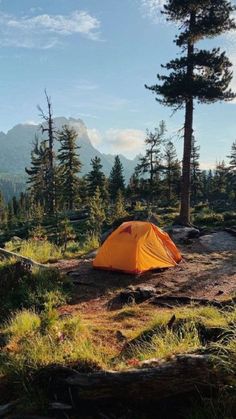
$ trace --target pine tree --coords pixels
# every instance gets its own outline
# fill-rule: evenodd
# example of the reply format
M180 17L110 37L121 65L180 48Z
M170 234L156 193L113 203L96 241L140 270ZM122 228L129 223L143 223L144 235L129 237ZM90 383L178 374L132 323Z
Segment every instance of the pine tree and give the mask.
M127 212L125 208L125 200L121 190L118 190L114 205L111 216L112 222L119 220L127 216Z
M148 176L149 184L149 188L150 200L152 201L155 190L158 194L159 190L160 175L162 170L161 161L161 148L164 141L164 137L166 130L164 121L161 122L158 128L156 128L154 132L147 131L147 135L145 140L146 148L145 156L140 158L140 161L136 168L136 173Z
M167 191L167 195L166 195L168 202L172 201L178 196L179 192L180 179L181 175L180 163L177 157L177 153L173 143L170 141L168 141L165 146L163 156L163 183L165 194Z
M228 170L224 161L216 163L216 166L213 183L214 187L213 194L214 192L214 199L222 199L226 198L227 186L227 182Z
M91 163L92 169L88 174L86 178L87 180L87 189L89 197L93 196L97 188L97 186L100 190L102 195L106 187L106 178L103 172L102 173L102 168L101 159L95 155L95 159L91 159Z
M106 218L104 203L101 196L101 193L98 187L97 188L94 195L89 200L88 206L89 208L89 215L87 223L88 227L89 230L93 233L98 236L101 234L103 224Z
M123 166L118 155L116 156L115 157L114 164L111 171L109 179L109 190L111 198L113 201L115 199L117 194L118 190L124 192L125 188L125 184L123 172L124 172Z
M199 160L200 156L199 150L200 152L200 146L197 146L195 138L193 137L192 141L191 160L191 196L193 205L196 205L199 195L201 191L201 173Z
M5 204L2 192L0 190L0 219L2 223L5 222Z
M48 156L48 149L45 140L42 140L40 144L39 141L36 137L34 144L33 149L31 153L31 168L25 168L26 173L28 174L28 178L27 182L29 185L28 190L32 198L35 203L40 203L44 208L46 212L49 205L50 198L49 193L50 185L48 177L49 160Z
M66 252L68 244L68 243L70 240L74 240L76 236L74 231L73 227L70 222L69 219L65 218L60 220L58 228L58 236L59 234L58 240L59 244L63 247L63 251Z
M232 191L234 195L234 199L236 200L236 141L233 142L231 149L231 153L228 157L229 160L230 158L229 165L229 178Z
M224 52L221 52L219 48L215 48L212 50L196 49L196 43L204 39L213 37L221 34L236 27L235 23L232 17L235 7L227 0L167 0L163 13L167 15L167 20L177 23L182 30L175 40L176 45L182 49L182 56L171 61L163 67L170 72L167 76L161 75L157 76L160 83L149 87L145 86L157 95L157 101L166 106L172 107L176 110L185 107L184 140L184 148L182 168L182 182L181 205L179 222L184 225L190 225L190 209L191 155L193 131L193 119L194 99L199 103L211 104L217 101L230 100L234 98L235 94L228 88L233 76L231 69L232 65Z
M74 129L69 127L66 124L59 133L58 138L61 144L58 154L59 166L61 182L59 187L61 192L62 201L65 205L68 210L73 210L79 198L79 182L78 175L81 169L81 163L77 151L79 147L76 144L77 137L77 133Z
M48 186L47 191L48 196L47 203L48 207L47 210L50 214L54 213L56 205L56 196L55 173L55 164L54 159L55 161L54 150L54 143L57 136L57 130L56 132L53 116L52 105L50 97L48 95L45 89L45 94L47 105L47 113L44 112L40 106L38 106L38 110L40 111L40 115L45 123L41 123L41 128L42 134L47 134L47 140L46 138L47 148L46 146L48 157L48 165L46 175L47 173L47 182Z

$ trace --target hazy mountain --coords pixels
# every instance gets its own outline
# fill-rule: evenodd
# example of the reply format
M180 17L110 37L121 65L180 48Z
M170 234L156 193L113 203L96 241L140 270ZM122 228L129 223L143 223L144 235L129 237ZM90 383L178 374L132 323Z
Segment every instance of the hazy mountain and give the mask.
M11 174L25 174L24 170L30 163L30 155L35 136L41 137L40 126L31 124L19 124L10 129L6 134L0 131L0 172L3 172ZM92 144L89 138L86 125L84 123L81 119L59 117L54 119L55 123L57 129L61 129L62 125L67 124L74 127L78 134L78 144L80 147L79 152L82 163L83 163L82 174L86 174L91 168L90 163L92 158L96 156L100 157L103 165L103 169L106 175L108 175L112 167L114 159L114 156L109 154L108 155L100 153ZM130 160L120 154L120 157L124 168L126 180L130 178L137 163L137 158ZM57 149L60 145L56 143L55 145Z

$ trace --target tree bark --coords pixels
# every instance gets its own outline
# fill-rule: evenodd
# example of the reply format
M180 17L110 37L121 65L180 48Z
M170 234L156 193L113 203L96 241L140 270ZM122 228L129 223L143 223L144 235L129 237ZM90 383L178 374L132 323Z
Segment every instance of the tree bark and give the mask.
M73 399L75 405L81 401L117 400L142 401L153 400L158 401L166 398L200 390L204 388L209 390L212 387L216 387L222 380L220 373L215 371L212 366L209 356L205 355L189 355L177 356L170 361L162 363L156 359L144 362L141 368L124 371L102 371L90 373L74 373L63 381Z
M193 125L193 97L191 93L191 88L193 77L194 68L193 61L192 57L194 52L194 45L190 39L188 45L187 57L188 61L187 73L187 77L189 85L190 95L186 98L185 113L184 140L184 149L182 167L182 173L181 196L181 204L179 222L182 225L187 226L191 225L190 212L191 179L191 153L192 147ZM190 18L189 29L189 33L192 33L194 27L195 21L195 14L196 13L192 12Z

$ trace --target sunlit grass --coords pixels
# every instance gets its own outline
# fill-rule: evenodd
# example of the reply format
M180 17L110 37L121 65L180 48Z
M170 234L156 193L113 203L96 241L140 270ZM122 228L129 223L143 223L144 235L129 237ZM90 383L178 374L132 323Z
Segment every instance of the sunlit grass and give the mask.
M194 325L189 324L182 327L181 333L177 333L171 330L167 329L157 334L152 338L151 342L141 342L136 345L130 350L129 357L137 358L141 361L150 359L154 358L161 359L168 358L171 356L178 354L190 353L193 352L201 347L197 330Z
M45 263L55 261L62 258L62 252L60 248L56 245L52 243L47 240L37 240L32 239L28 240L22 240L16 249L14 242L8 242L5 246L6 250L12 251L41 263Z

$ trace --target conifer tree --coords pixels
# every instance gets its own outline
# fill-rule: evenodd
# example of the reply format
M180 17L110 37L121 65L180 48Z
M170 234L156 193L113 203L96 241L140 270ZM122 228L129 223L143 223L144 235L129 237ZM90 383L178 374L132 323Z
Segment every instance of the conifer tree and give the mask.
M146 175L148 176L149 184L149 188L150 200L152 201L154 193L154 188L157 192L159 188L160 175L162 170L161 159L161 148L163 144L164 140L164 136L166 131L166 129L164 121L161 121L158 128L156 128L154 132L147 131L147 135L145 141L146 147L146 151L144 157L141 157L139 163L136 168L136 173Z
M193 137L192 141L191 160L191 193L192 201L193 205L196 205L199 194L201 190L201 173L199 160L200 156L199 150L200 152L200 146L197 146L195 138Z
M56 206L56 196L55 173L55 168L54 143L57 136L57 131L56 131L53 117L52 104L50 97L48 95L45 89L45 94L47 105L47 113L44 112L40 106L38 106L38 110L40 111L40 115L44 121L41 125L41 129L42 133L47 135L46 141L47 145L48 161L48 166L46 174L47 174L48 194L48 206L47 211L51 214L53 214Z
M118 155L116 156L115 157L114 164L111 171L109 178L109 190L112 201L113 200L115 199L117 194L118 190L124 192L125 189L124 172L123 166Z
M3 195L1 191L0 192L0 218L1 222L4 222L5 220L5 205Z
M49 158L48 149L46 145L46 141L42 140L40 144L39 141L36 137L34 144L33 149L31 153L31 168L25 168L25 170L28 175L27 183L29 184L28 190L30 194L33 201L41 204L44 208L46 212L49 206L50 196L49 190L50 186L48 175L49 165Z
M167 20L177 23L182 30L175 40L176 45L181 48L182 56L169 62L163 67L171 73L167 75L158 75L159 84L147 87L157 95L157 101L176 110L185 108L184 141L184 148L182 168L182 181L181 204L179 222L184 225L190 225L190 193L191 171L191 155L193 131L193 118L194 102L209 104L217 101L232 100L236 95L228 88L233 76L231 69L232 65L224 52L217 48L210 50L196 49L196 43L207 38L212 38L236 27L232 16L235 8L229 0L167 0L163 13L167 16Z
M100 236L102 229L103 224L106 218L104 203L99 189L97 186L97 188L94 195L89 199L88 208L89 206L89 215L87 223L88 227L89 230L93 233L98 236Z
M163 181L164 191L167 192L167 200L170 202L178 196L179 191L179 187L181 174L180 163L178 159L176 150L172 141L168 141L165 146L163 156L163 169L164 175Z
M95 155L95 159L91 159L91 163L92 169L88 174L86 178L87 180L87 189L89 197L93 196L97 188L98 187L102 193L106 187L106 179L104 173L102 172L102 168L101 159Z
M76 236L72 225L69 220L70 219L64 218L60 220L58 228L58 240L59 244L63 247L63 251L66 252L68 244L69 241L74 240Z
M127 212L125 208L125 200L121 190L118 190L114 205L111 216L113 223L115 220L119 220L127 216Z
M231 153L228 157L229 160L230 158L229 165L229 172L230 178L229 176L231 188L234 195L234 199L236 200L236 141L233 142L231 149Z
M77 133L74 129L69 127L66 124L58 134L58 138L60 142L61 146L58 153L58 157L60 174L60 180L61 180L59 188L60 188L62 200L68 210L73 210L79 198L79 182L78 175L81 169L81 163L77 151L79 148L76 144L77 137Z
M227 191L227 180L228 170L226 166L225 161L221 161L216 164L215 174L214 175L214 198L217 199L226 197L225 195Z

